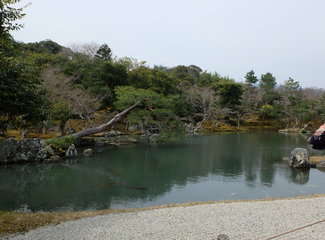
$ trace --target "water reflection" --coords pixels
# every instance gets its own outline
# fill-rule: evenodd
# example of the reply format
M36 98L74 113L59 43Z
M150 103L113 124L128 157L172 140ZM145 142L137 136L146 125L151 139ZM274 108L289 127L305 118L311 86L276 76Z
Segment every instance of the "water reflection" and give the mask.
M308 183L309 180L310 170L309 168L299 168L301 169L296 168L292 168L290 177L293 182L299 184L304 184Z
M16 210L26 205L31 211L98 209L125 207L139 207L162 204L191 201L275 197L282 197L301 194L301 188L315 172L310 173L305 171L292 170L281 160L283 156L288 156L293 147L306 147L305 140L302 136L283 135L272 133L243 133L239 134L221 134L210 136L192 136L182 143L177 143L147 148L145 144L107 149L97 153L92 158L81 158L62 164L11 166L0 166L0 210ZM325 192L325 187L303 190L305 194ZM325 175L317 175L317 179L324 182ZM291 184L300 184L298 189L293 188Z

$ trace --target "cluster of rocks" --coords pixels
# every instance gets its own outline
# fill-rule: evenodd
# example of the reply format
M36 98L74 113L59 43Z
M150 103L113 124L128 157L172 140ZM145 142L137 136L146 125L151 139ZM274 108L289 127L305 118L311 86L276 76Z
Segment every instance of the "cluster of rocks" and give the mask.
M26 139L18 141L13 138L6 140L2 141L0 145L0 163L23 162L38 161L42 161L47 157L47 153L48 149L46 148L46 144L44 140L40 139Z
M129 137L118 131L112 130L111 131L103 134L99 137L95 137L85 138L80 139L70 146L69 146L67 150L63 150L55 147L55 146L47 144L45 140L37 138L30 138L22 140L17 140L13 138L8 139L0 142L0 164L15 163L40 162L58 162L64 159L69 158L74 158L78 156L77 148L86 148L83 152L83 156L89 156L93 155L93 150L86 147L103 147L115 145L120 145L133 144L139 142L135 139Z
M290 128L282 129L278 130L278 132L285 133L305 133L310 132L307 129L307 125L306 125L302 128Z
M93 137L86 137L79 139L76 143L77 148L82 147L101 147L114 146L132 144L139 142L135 138L131 138L126 134L122 132L115 130L111 130L111 131L98 134L97 134Z
M32 138L21 140L17 140L13 138L1 141L0 148L0 163L4 164L9 163L16 163L39 162L56 162L60 161L64 158L70 158L78 156L77 148L72 144L66 151L64 151L46 143L43 139L36 138Z

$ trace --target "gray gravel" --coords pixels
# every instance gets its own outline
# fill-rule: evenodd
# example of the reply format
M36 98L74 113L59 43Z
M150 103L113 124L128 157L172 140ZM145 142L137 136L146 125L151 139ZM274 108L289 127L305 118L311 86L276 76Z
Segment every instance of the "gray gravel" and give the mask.
M13 236L5 239L19 240L24 239L61 240L101 239L119 240L126 239L146 239L150 240L159 239L201 239L208 240L217 239L217 235L224 234L229 236L230 240L238 239L239 240L267 239L273 236L319 221L325 219L325 197L320 197L316 198L267 201L223 203L205 204L200 205L158 209L152 210L129 213L110 214L62 223L58 225L39 228L20 235ZM316 240L325 240L325 222L321 223L277 238L275 239Z

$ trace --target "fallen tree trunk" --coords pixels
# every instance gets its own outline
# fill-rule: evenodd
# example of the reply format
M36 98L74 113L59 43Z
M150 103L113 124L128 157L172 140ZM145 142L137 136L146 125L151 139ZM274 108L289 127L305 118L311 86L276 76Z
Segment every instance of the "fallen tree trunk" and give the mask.
M124 110L116 115L108 122L104 124L97 127L91 128L86 129L79 132L70 135L68 135L77 139L94 134L99 133L104 131L113 125L121 120L125 117L135 108L139 106L140 102L141 101L137 102L128 108Z

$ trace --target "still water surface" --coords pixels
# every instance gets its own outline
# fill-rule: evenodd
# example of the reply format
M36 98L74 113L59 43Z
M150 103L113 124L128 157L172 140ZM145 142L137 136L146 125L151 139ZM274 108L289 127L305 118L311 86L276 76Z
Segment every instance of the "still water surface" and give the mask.
M288 197L302 195L325 194L325 173L315 169L306 170L290 169L282 157L289 155L291 150L296 147L307 147L305 135L287 135L275 133L235 133L206 136L191 136L181 143L176 143L160 145L149 148L143 143L131 146L119 147L103 149L90 158L83 157L64 163L57 164L6 166L0 166L0 210L44 211L88 210L144 207L165 204L198 201L212 201L230 199L248 199ZM311 155L320 155L325 153L313 151Z

